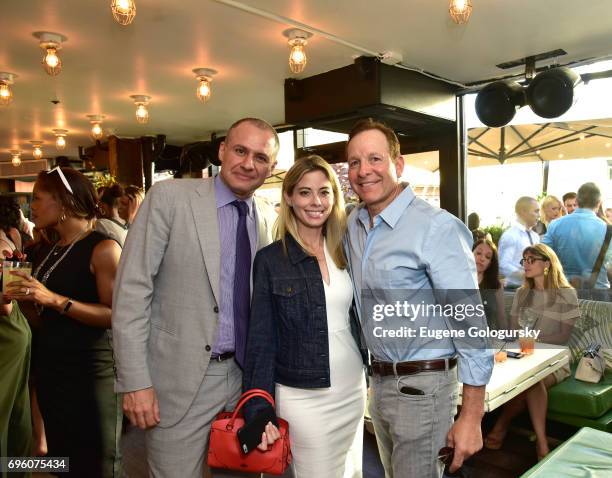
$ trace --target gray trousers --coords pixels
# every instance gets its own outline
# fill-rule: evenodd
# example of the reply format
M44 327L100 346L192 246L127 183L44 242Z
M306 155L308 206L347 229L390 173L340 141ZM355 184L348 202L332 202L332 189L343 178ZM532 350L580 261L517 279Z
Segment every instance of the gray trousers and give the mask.
M386 478L441 478L444 467L438 459L438 451L446 445L446 438L457 410L457 367L447 371L423 372L418 374L401 376L382 376L375 374L370 380L371 394L369 410L371 415L377 439L378 447ZM404 386L415 388L423 391L425 395L411 395L399 391Z
M186 415L174 426L167 428L155 427L147 431L146 438L147 458L150 476L156 478L201 478L206 469L210 425L220 411L233 410L241 394L242 380L242 372L232 358L221 362L211 361L198 392ZM214 471L212 477L238 477L243 478L254 475L236 472L220 472Z

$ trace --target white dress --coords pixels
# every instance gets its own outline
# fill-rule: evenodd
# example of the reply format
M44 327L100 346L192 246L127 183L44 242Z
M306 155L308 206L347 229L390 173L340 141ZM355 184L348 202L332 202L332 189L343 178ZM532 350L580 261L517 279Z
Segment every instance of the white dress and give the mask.
M363 421L366 396L365 377L360 353L351 332L349 317L349 310L353 295L352 285L347 271L339 269L330 257L325 243L325 253L330 282L329 286L323 281L325 290L329 343L330 376L331 388L305 389L276 384L276 398L277 414L289 422L289 430L293 455L293 478L361 478L362 472Z

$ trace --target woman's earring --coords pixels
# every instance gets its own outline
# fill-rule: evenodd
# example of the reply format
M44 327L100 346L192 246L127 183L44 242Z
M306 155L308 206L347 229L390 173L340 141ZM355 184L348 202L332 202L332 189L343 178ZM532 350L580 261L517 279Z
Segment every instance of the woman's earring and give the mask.
M59 222L62 223L66 220L66 215L64 211L62 211L62 213L59 218Z
M550 268L546 267L544 269L544 276L547 276L549 271L549 269Z

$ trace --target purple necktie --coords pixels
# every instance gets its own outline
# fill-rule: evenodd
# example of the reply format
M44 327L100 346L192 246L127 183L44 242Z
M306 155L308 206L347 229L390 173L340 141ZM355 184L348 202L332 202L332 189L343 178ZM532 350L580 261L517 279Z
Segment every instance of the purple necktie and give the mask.
M235 340L235 360L242 369L246 350L246 341L247 337L250 312L250 281L251 259L251 247L246 223L248 207L244 201L236 200L230 203L237 208L239 215L236 233L236 252L233 297L233 301Z

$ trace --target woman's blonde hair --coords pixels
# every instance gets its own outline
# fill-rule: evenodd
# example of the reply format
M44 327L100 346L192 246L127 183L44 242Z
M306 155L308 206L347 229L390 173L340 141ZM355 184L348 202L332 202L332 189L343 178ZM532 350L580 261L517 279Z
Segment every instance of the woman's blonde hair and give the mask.
M287 172L283 181L279 215L274 228L275 238L281 240L286 251L286 235L290 234L306 252L310 252L299 235L297 221L293 210L287 202L286 196L291 196L296 186L301 180L305 174L315 171L321 171L330 182L333 194L333 203L331 212L324 226L323 233L326 239L328 250L336 266L342 269L346 268L346 259L343 248L343 238L346 228L346 216L344 206L344 201L336 174L328 163L318 155L310 155L297 160Z
M529 246L523 251L523 258L528 252L540 258L550 262L550 266L547 273L544 278L544 288L556 290L564 288L572 288L565 275L561 263L553 249L546 245L541 243ZM531 289L535 289L535 281L531 278L525 277L523 288Z
M560 218L563 214L563 203L555 196L551 195L547 195L543 200L541 204L541 220L544 224L548 226L549 222L546 217L546 213L545 211L547 206L552 203L556 202L559 206L560 210Z

